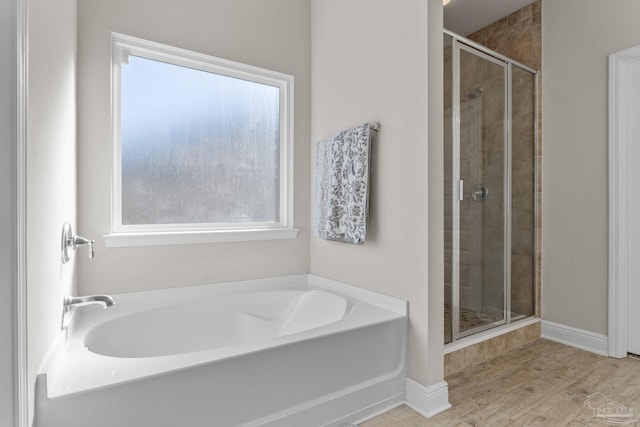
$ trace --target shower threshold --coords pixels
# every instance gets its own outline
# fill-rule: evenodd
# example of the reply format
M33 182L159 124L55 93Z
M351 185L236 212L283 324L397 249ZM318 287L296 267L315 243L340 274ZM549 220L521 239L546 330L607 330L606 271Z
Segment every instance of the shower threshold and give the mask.
M512 323L498 326L459 339L450 343L444 345L444 355L464 348L499 336L525 327L539 322L542 320L535 316L529 316L519 315L519 317L512 318Z
M481 310L480 312L463 308L459 308L459 327L463 335L458 338L459 339L472 334L480 332L487 329L496 327L504 324L503 312L498 310ZM451 309L449 304L445 303L445 331L451 331L452 323ZM517 312L511 311L510 316L510 321L513 322L527 318L528 316Z

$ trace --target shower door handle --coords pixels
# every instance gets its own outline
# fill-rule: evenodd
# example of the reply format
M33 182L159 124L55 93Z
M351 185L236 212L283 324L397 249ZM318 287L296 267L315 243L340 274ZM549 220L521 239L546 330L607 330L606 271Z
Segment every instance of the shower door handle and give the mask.
M463 194L464 188L464 182L463 180L459 180L459 200L462 201L464 200L464 192Z
M477 202L481 202L485 200L487 197L489 192L487 188L483 185L479 187L479 188L472 192L472 196L473 200Z

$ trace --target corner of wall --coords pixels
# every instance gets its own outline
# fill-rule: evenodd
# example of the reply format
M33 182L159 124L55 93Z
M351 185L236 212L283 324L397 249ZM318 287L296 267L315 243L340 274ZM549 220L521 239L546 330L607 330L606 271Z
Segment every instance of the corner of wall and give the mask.
M0 425L16 425L19 417L19 372L15 367L19 367L16 331L18 327L17 315L22 312L15 304L17 300L16 285L18 259L16 250L17 226L16 205L17 171L21 169L15 165L18 116L16 106L19 108L16 90L20 79L16 73L20 59L16 55L20 41L17 35L19 30L16 19L18 15L19 1L11 0L1 0L0 5L0 37L3 41L0 45L0 73L3 77L0 81L0 224L4 237L0 246L0 339L3 344L0 348Z
M427 418L434 416L452 407L448 400L448 385L444 380L426 387L408 377L406 381L405 397L407 406L419 413Z
M428 340L428 377L431 384L438 384L444 377L444 208L444 111L443 107L444 99L443 9L441 0L429 0L427 12L428 74L427 96L428 100L428 162L427 166L428 194Z
M26 124L27 130L26 159L26 201L28 208L25 214L27 241L31 243L26 248L26 268L28 273L27 300L28 380L29 418L33 417L33 389L37 372L41 367L55 338L60 331L63 295L72 291L75 273L73 264L61 265L60 243L62 226L65 221L75 224L77 203L76 152L76 94L77 0L63 0L52 3L45 0L29 1L27 12L28 39L27 102Z

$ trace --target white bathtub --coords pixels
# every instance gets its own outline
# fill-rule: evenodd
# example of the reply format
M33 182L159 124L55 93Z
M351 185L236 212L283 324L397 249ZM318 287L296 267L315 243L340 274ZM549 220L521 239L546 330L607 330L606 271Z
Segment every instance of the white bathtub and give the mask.
M127 427L252 426L305 427L328 425L340 426L359 421L402 402L404 397L407 320L406 302L312 275L298 275L276 278L115 295L116 305L107 309L91 306L76 309L64 338L58 341L36 382L35 427Z

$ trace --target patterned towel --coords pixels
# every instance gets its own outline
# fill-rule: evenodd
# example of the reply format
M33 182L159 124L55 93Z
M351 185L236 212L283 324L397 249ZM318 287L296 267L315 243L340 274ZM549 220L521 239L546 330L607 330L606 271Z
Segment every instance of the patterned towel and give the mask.
M371 144L371 125L367 123L352 129L343 131L321 141L316 144L315 163L316 169L315 192L315 212L314 231L316 235L324 239L353 243L359 245L363 244L365 240L368 216L369 172L369 163Z

